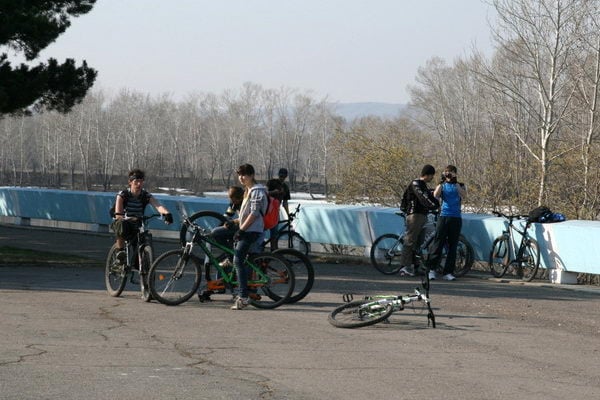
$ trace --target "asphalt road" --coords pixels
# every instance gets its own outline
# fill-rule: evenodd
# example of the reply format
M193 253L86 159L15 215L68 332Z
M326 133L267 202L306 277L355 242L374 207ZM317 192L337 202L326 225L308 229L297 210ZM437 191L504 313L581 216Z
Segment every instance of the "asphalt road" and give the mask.
M391 317L390 323L352 330L334 328L327 321L328 312L341 303L341 294L408 293L418 284L416 279L381 275L367 265L317 263L315 288L303 302L273 310L230 310L230 295L218 295L211 303L200 303L195 299L174 308L140 301L133 285L118 299L105 294L102 267L86 265L0 265L0 399L415 399L594 399L600 397L600 294L596 289L556 287L546 283L529 284L505 283L474 276L451 282L433 282L431 292L438 328L428 328L426 315L419 309L408 309ZM74 251L102 260L112 241L111 237L0 226L0 243L58 251Z

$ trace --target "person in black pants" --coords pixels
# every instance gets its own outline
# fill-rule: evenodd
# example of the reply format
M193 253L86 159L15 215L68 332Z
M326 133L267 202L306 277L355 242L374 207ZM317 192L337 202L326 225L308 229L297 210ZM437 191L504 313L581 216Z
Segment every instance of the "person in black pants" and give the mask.
M428 264L429 274L429 279L432 280L437 278L436 270L440 263L442 251L445 243L448 242L448 251L441 279L451 281L457 278L453 275L456 262L456 256L458 244L462 226L461 209L462 201L466 196L466 188L464 184L457 181L457 168L453 165L448 165L443 172L441 181L434 191L434 196L441 201L441 211L437 223L435 236L430 248Z

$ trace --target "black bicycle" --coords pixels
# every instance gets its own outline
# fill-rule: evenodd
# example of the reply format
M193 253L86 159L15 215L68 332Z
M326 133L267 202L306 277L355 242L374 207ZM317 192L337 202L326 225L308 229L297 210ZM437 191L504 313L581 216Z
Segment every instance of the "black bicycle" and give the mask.
M148 230L148 221L153 218L162 216L159 214L153 214L141 218L129 217L128 219L138 223L138 230L135 236L130 240L126 241L124 250L126 255L125 260L119 260L117 254L119 250L116 244L111 247L108 254L105 267L105 282L107 291L111 296L116 297L120 296L124 289L128 279L131 283L140 285L141 295L142 299L147 302L151 300L148 284L148 272L153 261L153 252L152 235Z
M289 249L294 249L306 255L310 254L310 243L305 240L299 233L294 231L293 224L294 220L300 212L301 205L298 204L294 212L289 213L288 219L279 221L279 228L275 236L278 249L288 248ZM266 239L262 244L263 250L270 243L270 239Z
M523 280L528 282L534 279L539 268L540 260L540 252L538 242L529 236L528 230L532 223L529 219L527 215L507 215L497 211L493 211L494 215L508 219L508 225L501 235L494 240L490 254L488 264L491 274L495 277L499 278L505 275L512 265L516 274ZM520 229L516 226L515 221L525 219L525 225ZM515 237L516 233L522 237L515 253L516 244Z
M370 256L372 266L382 273L389 275L398 273L403 266L401 263L401 258L405 236L393 233L388 233L382 235L376 239L371 247ZM457 251L456 263L453 275L457 277L463 276L469 272L473 264L474 258L474 252L472 247L463 235L460 235ZM435 227L437 220L437 213L433 213L433 219L424 227L424 238L415 253L426 254L435 236ZM447 248L447 244L443 250L440 264L440 268L444 265ZM406 220L406 214L399 210L395 214Z

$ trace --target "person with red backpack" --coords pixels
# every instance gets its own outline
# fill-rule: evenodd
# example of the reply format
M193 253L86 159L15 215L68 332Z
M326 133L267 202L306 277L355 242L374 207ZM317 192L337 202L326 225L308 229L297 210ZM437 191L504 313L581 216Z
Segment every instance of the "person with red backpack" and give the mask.
M289 219L289 214L288 201L291 199L289 186L284 182L288 175L288 170L285 168L280 168L278 174L278 178L270 179L267 183L268 195L280 201L279 202L283 207L287 218ZM269 229L271 251L277 250L277 242L278 224L275 224L275 226Z
M239 181L245 189L244 196L239 212L239 229L234 236L235 245L234 252L234 265L237 271L238 281L238 294L231 309L238 310L245 308L249 303L249 294L247 282L248 280L248 272L245 266L244 261L251 247L257 240L264 231L264 224L263 217L267 211L268 204L266 187L256 182L255 175L255 171L253 166L249 164L242 164L236 171Z

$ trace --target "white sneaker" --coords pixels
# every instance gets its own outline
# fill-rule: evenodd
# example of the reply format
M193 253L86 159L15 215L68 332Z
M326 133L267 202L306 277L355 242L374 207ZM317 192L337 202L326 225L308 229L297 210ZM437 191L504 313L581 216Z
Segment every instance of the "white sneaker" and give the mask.
M232 306L231 307L232 310L240 310L248 306L249 302L248 298L243 298L238 296L234 301L234 305Z
M399 272L401 276L414 276L414 272L412 271L410 267L402 267Z
M435 280L437 279L437 275L436 271L432 270L430 270L428 274L429 280Z
M448 281L452 281L456 279L456 278L453 274L449 273L451 274L447 274L442 277L442 279Z

